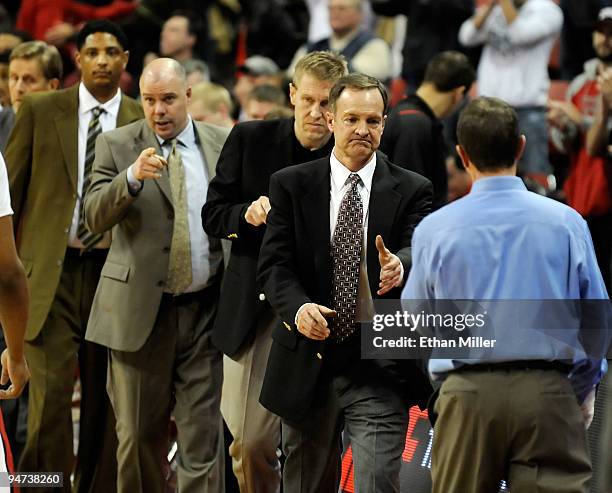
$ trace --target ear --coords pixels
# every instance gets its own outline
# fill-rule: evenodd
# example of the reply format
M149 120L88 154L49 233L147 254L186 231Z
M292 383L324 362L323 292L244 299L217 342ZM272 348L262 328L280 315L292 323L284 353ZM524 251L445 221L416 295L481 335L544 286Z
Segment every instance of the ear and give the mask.
M124 59L123 64L123 70L125 70L128 62L129 60L129 56L130 54L128 50L127 50L123 52Z
M526 136L522 134L520 137L516 155L515 162L518 162L521 158L524 152L526 145Z
M47 89L50 90L55 90L59 89L60 83L59 79L55 78L51 79L47 82Z
M326 120L327 126L330 132L334 133L335 119L334 115L332 112L328 111L325 116Z
M296 93L297 89L293 83L292 81L289 85L289 92L290 100L291 104L295 107L296 103Z
M77 67L79 71L81 71L80 52L78 51L76 51L74 57L75 64Z
M186 91L186 95L187 103L189 103L191 99L192 91L192 90L191 86L188 86Z
M470 160L469 157L464 149L461 145L457 144L456 146L456 150L458 154L465 169L468 170L471 166Z

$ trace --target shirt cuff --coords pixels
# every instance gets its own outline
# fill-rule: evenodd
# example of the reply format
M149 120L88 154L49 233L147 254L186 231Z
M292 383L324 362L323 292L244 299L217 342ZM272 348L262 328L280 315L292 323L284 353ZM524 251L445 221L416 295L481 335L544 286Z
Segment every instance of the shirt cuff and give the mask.
M129 165L126 176L127 178L128 189L131 195L135 196L141 191L144 185L143 181L136 179L133 172L133 165Z
M298 324L298 319L299 315L302 310L308 303L304 303L304 304L300 306L296 313L295 317L294 322L297 328Z

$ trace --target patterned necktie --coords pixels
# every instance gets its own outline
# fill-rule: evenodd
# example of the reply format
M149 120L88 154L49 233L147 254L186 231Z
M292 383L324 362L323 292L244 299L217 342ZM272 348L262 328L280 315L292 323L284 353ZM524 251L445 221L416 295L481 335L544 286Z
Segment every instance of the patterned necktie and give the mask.
M192 284L192 273L190 239L188 220L188 212L184 171L181 155L177 148L177 139L171 139L172 149L167 159L174 211L174 221L168 271L167 288L174 294L181 294Z
M341 202L336 227L332 239L331 253L333 264L332 306L337 313L337 317L333 319L330 337L335 340L343 341L356 331L356 311L358 299L358 293L361 251L363 238L363 208L361 196L358 190L358 186L361 181L358 174L352 172L348 179L350 185Z
M86 227L84 221L84 197L91 181L91 174L95 151L95 142L97 137L102 131L99 118L101 114L106 111L100 107L95 107L92 111L92 118L88 127L84 165L83 184L81 194L81 198L79 210L79 221L77 231L77 237L83 243L85 250L89 250L95 246L103 237L103 235L91 233Z

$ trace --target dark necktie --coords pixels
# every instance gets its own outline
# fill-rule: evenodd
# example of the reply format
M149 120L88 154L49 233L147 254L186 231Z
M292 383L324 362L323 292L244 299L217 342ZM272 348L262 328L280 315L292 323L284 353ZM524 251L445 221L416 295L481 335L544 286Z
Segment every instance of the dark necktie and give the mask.
M86 227L84 221L84 201L85 195L91 181L91 174L95 151L95 142L98 135L102 132L99 117L105 110L100 107L95 107L92 111L92 118L88 127L84 167L83 184L81 192L81 197L79 215L79 221L77 231L77 237L83 243L85 250L89 250L95 246L103 237L103 235L91 233Z
M346 339L356 331L356 311L357 307L361 251L363 239L363 204L358 188L360 181L359 174L353 173L348 177L349 189L344 196L340 205L336 227L332 239L331 253L333 264L332 307L337 313L337 317L333 319L330 337L335 340L342 341Z

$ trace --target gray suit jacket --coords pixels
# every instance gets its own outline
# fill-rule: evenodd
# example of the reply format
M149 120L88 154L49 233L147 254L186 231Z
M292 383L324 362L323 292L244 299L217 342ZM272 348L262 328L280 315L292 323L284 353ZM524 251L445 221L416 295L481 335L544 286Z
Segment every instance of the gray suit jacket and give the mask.
M135 351L142 347L152 330L158 311L167 274L174 216L168 171L164 168L161 179L147 181L138 195L134 197L128 192L127 169L146 147L155 147L161 155L157 138L143 119L123 128L102 134L97 138L92 180L85 199L85 213L87 225L93 232L101 232L112 228L112 242L94 299L86 334L86 339L119 351ZM197 136L208 170L209 180L214 176L218 157L229 131L213 125L196 122ZM222 250L219 240L210 238L210 284L220 282L223 266Z

